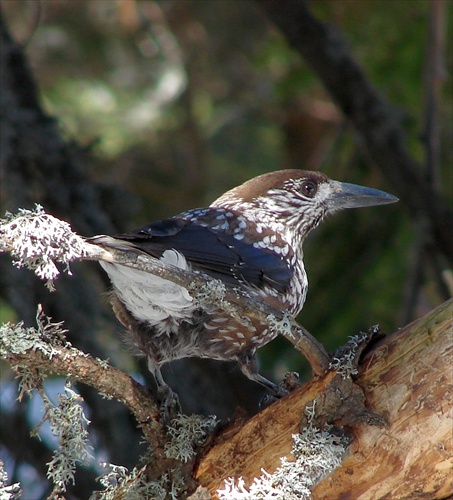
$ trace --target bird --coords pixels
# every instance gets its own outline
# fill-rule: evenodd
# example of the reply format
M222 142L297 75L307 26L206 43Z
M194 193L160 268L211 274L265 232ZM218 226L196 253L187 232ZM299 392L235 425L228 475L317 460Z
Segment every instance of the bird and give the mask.
M399 199L381 190L333 180L321 172L291 169L262 174L224 193L208 207L191 209L169 218L157 221L130 232L110 237L94 237L93 242L106 246L152 256L168 266L174 266L189 272L200 272L230 287L235 287L294 317L302 310L308 290L308 281L303 259L303 244L307 236L327 216L344 209L364 207L394 203ZM175 396L161 374L161 366L176 359L195 357L237 362L245 376L264 386L273 396L281 397L285 390L259 373L256 354L258 349L274 339L277 333L266 325L240 321L213 303L202 308L187 288L164 278L116 263L99 261L112 283L111 302L117 318L126 328L137 351L146 357L148 367L153 374L162 400L169 400Z

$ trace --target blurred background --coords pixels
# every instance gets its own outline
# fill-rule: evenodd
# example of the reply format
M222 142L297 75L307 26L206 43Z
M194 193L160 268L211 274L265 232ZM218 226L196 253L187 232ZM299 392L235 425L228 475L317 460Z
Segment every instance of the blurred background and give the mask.
M22 146L16 163L2 156L1 212L42 204L46 210L69 221L77 232L86 235L124 231L193 207L205 206L228 189L258 174L282 168L320 169L332 178L392 191L392 186L362 151L360 137L338 109L314 73L288 45L281 33L271 24L255 2L243 0L88 0L5 0L0 3L9 35L22 48L36 84L42 129L21 127L17 114L15 132ZM451 295L451 275L446 260L423 242L423 227L410 218L403 202L391 206L350 211L328 220L306 241L304 259L309 279L308 297L299 321L332 351L352 335L377 323L388 334L432 309ZM452 3L435 0L314 0L310 5L314 16L337 27L349 43L350 52L377 90L397 108L411 154L423 166L427 161L426 141L432 84L427 68L434 57L443 63L435 86L439 103L435 122L439 151L436 168L441 196L452 204L452 94L451 90L452 36ZM65 320L73 344L152 384L143 366L131 356L121 341L122 331L114 319L105 296L109 283L94 264L74 265L74 276L59 279L52 295L29 272L12 268L8 257L1 256L1 320L33 322L38 302L54 320ZM17 382L6 364L1 364L1 453L11 479L29 486L27 499L41 498L47 490L43 460L54 446L51 437L30 441L27 433L39 420L39 402L14 402ZM256 412L263 392L229 365L184 360L169 367L166 377L180 394L184 409L229 418L239 406L249 414ZM103 400L86 388L80 388L86 401L97 457L131 467L142 451L133 420L118 403ZM261 372L278 381L289 369L301 372L302 380L309 377L307 366L292 346L280 338L260 350ZM71 497L84 498L98 472L95 464L83 470ZM17 81L28 97L34 93L33 81ZM52 395L64 382L52 379L47 389ZM2 106L2 122L10 124L10 107ZM441 43L433 44L431 33L437 34Z

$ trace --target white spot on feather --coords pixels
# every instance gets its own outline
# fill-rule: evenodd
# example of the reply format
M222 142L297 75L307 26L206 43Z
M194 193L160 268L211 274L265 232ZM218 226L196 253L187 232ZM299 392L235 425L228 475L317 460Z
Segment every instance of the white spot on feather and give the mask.
M184 270L190 270L190 266L187 261L184 255L177 251L173 249L169 249L164 251L160 259L164 264L169 264Z

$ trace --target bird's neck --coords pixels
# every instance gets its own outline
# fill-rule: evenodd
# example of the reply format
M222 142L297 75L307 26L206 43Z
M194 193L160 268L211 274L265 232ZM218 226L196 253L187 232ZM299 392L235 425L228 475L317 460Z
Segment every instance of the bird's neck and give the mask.
M222 197L210 206L229 211L234 214L236 218L242 218L246 223L249 230L253 230L259 235L277 235L289 245L295 253L302 257L302 245L307 233L300 221L298 216L290 211L272 203L261 203L260 200L252 202L245 202L242 200L226 198Z

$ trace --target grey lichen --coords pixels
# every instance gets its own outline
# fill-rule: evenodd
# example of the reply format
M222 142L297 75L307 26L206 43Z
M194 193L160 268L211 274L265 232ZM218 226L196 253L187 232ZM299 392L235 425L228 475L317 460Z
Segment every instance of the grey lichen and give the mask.
M195 291L200 305L208 304L214 302L223 302L225 298L226 290L224 283L216 278L201 285L195 282L188 286L189 291Z
M364 347L371 337L379 332L379 326L377 325L371 327L369 332L360 332L359 334L349 337L348 342L337 350L330 363L329 369L335 371L344 379L345 379L358 374L357 364L358 366L358 359Z
M131 471L123 467L110 464L102 464L108 471L98 479L105 490L94 492L89 500L113 500L124 497L128 500L140 500L144 499L163 500L169 499L174 500L181 498L181 491L185 488L180 468L174 468L169 470L156 479L151 481L147 479L146 474L147 465L141 468L135 468ZM217 423L216 416L208 417L179 415L172 421L172 425L168 428L167 433L171 438L165 449L166 456L186 463L195 455L197 447L203 444L210 433ZM153 460L152 451L149 451L147 455L141 462L149 462Z
M14 364L14 356L39 351L49 359L59 354L63 348L71 348L65 337L65 331L62 327L62 323L54 323L44 313L39 306L36 318L36 327L25 327L22 322L16 324L8 323L0 326L0 356L7 359L11 359L13 367L20 377L19 388L19 399L35 390L39 393L43 401L45 412L44 418L32 433L36 435L44 422L49 421L52 433L59 439L58 447L54 451L52 459L48 464L47 476L54 482L54 492L58 493L66 491L67 485L74 482L76 463L86 463L91 457L88 444L88 433L86 429L89 422L85 415L81 404L83 400L71 387L68 381L65 386L65 393L58 396L58 404L54 405L45 392L43 384L43 376L39 370L31 370L25 362Z
M294 338L294 334L292 330L293 324L293 318L290 314L286 312L282 312L282 317L278 318L273 314L268 315L267 319L270 330L276 334L274 335L281 335L285 336L289 338Z
M346 445L335 435L329 432L329 428L321 430L313 426L313 422L315 407L315 400L312 405L308 406L305 412L308 424L300 433L293 435L293 444L292 453L295 457L295 461L288 461L286 457L281 458L281 466L271 475L263 469L260 477L254 479L253 483L247 488L244 479L226 478L224 489L218 490L219 500L249 500L264 499L287 500L303 500L311 498L311 489L322 479L339 466L346 452Z
M83 238L73 232L69 224L46 213L40 205L36 205L35 210L20 209L17 214L6 213L5 217L0 222L0 251L10 251L15 265L20 268L25 267L35 272L38 277L47 280L47 286L53 290L53 280L61 273L55 263L64 263L65 271L70 274L69 263L75 259L81 257L84 253L85 242Z
M52 459L48 464L47 477L54 482L54 492L65 492L69 483L75 484L75 472L77 464L86 464L93 458L90 452L90 447L88 443L88 436L87 427L90 422L86 417L82 405L83 399L66 383L65 388L65 394L58 394L58 405L54 405L43 391L39 391L45 407L45 415L40 425L46 420L49 421L52 433L59 439L58 447L54 450ZM33 431L36 433L38 429Z
M65 336L66 330L62 329L63 322L53 323L44 313L41 306L39 304L36 317L36 327L25 327L22 321L16 324L8 322L0 326L0 358L6 358L15 354L24 354L29 351L40 351L51 360L54 355L59 353L59 347L71 347L71 344L66 340Z
M175 474L169 474L165 473L158 479L151 481L147 480L146 475L146 466L139 468L135 468L131 471L124 467L106 463L102 466L108 470L104 475L97 479L105 489L101 491L94 491L89 500L114 500L118 499L137 500L149 499L158 500L177 500L180 496L180 492L183 485L182 480Z
M2 460L0 460L0 500L16 500L20 498L22 493L20 483L15 483L8 486L8 474L4 468L4 464Z
M165 446L165 453L168 458L173 458L181 461L185 463L189 461L196 453L196 448L203 444L218 422L215 416L204 417L199 415L185 415L181 414L172 421L171 425L167 430L167 434L172 438Z

